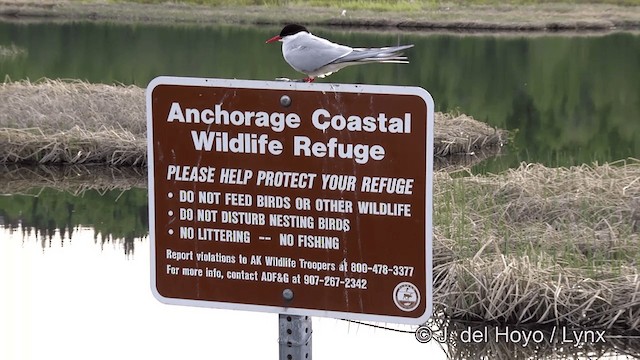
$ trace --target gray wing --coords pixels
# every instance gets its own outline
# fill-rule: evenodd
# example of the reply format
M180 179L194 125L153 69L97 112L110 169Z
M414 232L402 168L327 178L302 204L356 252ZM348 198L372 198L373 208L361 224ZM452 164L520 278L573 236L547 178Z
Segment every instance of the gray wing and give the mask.
M312 72L351 53L353 49L347 46L336 44L324 39L308 34L308 36L304 36L300 38L283 45L283 54L286 61L295 69L301 72L306 73Z
M415 46L413 44L409 45L406 45L390 47L376 48L354 48L352 52L334 61L337 63L368 62L399 63L408 63L407 58L408 57L402 56L402 51Z

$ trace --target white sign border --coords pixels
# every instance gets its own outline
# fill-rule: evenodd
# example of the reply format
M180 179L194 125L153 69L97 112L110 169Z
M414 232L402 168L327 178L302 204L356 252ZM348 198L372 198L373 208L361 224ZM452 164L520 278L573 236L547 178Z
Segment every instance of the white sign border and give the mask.
M164 304L250 311L266 312L282 314L325 317L351 320L420 325L425 323L433 314L432 226L433 152L434 109L434 100L427 91L419 87L401 86L320 83L313 84L294 82L183 77L160 76L153 79L148 85L146 93L148 186L149 236L151 255L151 289L155 298ZM422 98L427 105L426 148L425 234L426 250L425 254L427 291L423 298L426 302L425 312L419 317L407 317L298 308L198 300L163 297L157 290L155 247L155 220L154 175L152 97L153 90L160 85L170 85L278 90L307 91L332 93L337 92L376 94L414 95ZM380 294L380 296L391 296L391 294Z

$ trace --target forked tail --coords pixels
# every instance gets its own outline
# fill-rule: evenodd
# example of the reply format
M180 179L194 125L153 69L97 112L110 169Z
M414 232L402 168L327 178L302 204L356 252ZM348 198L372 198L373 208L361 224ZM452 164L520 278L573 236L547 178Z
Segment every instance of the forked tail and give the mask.
M352 52L335 61L335 63L364 63L368 62L391 63L408 63L407 57L403 55L403 51L414 46L412 43L411 45L407 45L391 47L377 48L354 48Z

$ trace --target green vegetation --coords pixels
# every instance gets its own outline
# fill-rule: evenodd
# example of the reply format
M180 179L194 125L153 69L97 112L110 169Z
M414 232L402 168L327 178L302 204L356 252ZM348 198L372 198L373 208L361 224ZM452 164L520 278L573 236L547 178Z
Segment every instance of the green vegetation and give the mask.
M434 253L436 314L449 318L513 324L563 324L578 327L620 329L628 333L640 331L638 286L640 254L640 162L630 159L626 163L556 168L530 163L499 174L457 176L438 172L434 180ZM317 33L348 44L377 45L390 39L417 44L410 54L413 63L403 67L350 69L334 75L330 81L349 83L369 83L424 86L434 95L438 110L467 112L498 127L517 129L515 148L509 166L523 161L562 165L623 158L640 154L639 35L627 32L578 39L561 36L466 37L437 34L397 34L332 32L319 28ZM0 71L15 79L47 77L84 79L97 83L120 82L142 86L159 74L258 79L296 75L282 60L279 49L266 50L263 42L281 26L253 29L236 27L152 26L123 26L70 23L61 25L41 24L32 25L0 24L0 43L14 42L29 54L16 60L0 59ZM50 189L0 198L0 216L11 228L20 223L48 237L56 231L70 232L78 226L93 226L102 237L133 239L147 234L146 190L85 191L81 197ZM71 108L87 111L81 118L94 126L119 126L131 133L142 134L143 109L123 108L114 94L102 98L99 108L71 102L59 108L41 101L50 111ZM6 117L20 113L19 102L7 95L1 113L8 125L40 125L27 117ZM142 105L140 87L121 87L130 90L129 104ZM87 96L94 87L87 85L73 91ZM134 115L134 122L122 122L121 114ZM73 124L67 122L64 131L73 132ZM69 58L69 49L82 49Z
M611 29L640 29L640 0L612 0L592 1L570 0L558 1L526 0L483 0L461 1L410 0L386 1L360 0L335 1L321 0L302 1L262 0L136 0L128 1L72 0L68 1L50 0L45 4L16 0L0 1L0 13L15 15L15 20L28 19L39 21L46 19L71 20L103 20L114 22L170 24L174 23L209 24L272 24L280 26L284 23L294 22L309 25L391 28L478 30L523 31L592 30L607 31Z
M507 167L516 167L522 161L561 166L595 162L609 162L628 157L640 157L640 59L640 35L633 33L616 33L594 36L524 35L502 36L491 35L463 36L447 34L432 34L337 31L318 28L313 31L341 43L371 46L389 43L412 43L417 45L408 52L411 63L404 65L369 65L345 69L322 81L342 83L362 83L423 86L433 95L438 111L464 113L498 128L514 131L514 146L506 156L480 164L483 172L498 172ZM169 75L266 80L281 76L294 78L299 75L286 64L277 45L270 47L263 42L280 30L279 26L251 27L143 26L85 23L61 24L33 24L26 27L14 24L0 24L0 43L13 43L26 49L29 55L13 61L0 61L0 75L8 74L11 79L51 77L84 79L92 83L126 83L144 87L155 75ZM96 124L107 124L107 119L118 120L118 104L101 113ZM0 103L0 118L15 112L18 102ZM100 106L105 108L116 103L106 96ZM67 48L83 49L69 58ZM138 103L138 111L143 115L144 103ZM92 108L86 108L86 119L90 118ZM102 46L107 40L112 46Z
M268 7L287 6L324 7L328 7L351 10L397 11L410 11L433 7L438 5L438 1L408 1L404 0L394 1L389 0L385 1L373 1L369 0L361 1L356 0L342 1L312 0L308 1L298 0L188 0L184 1L148 0L134 0L130 2L135 2L147 4L161 4L170 2L174 3L191 4L211 6L217 7L222 6L263 6Z
M311 0L307 1L301 0L124 0L112 0L116 2L134 2L148 4L164 4L168 3L191 4L215 6L303 6L331 7L356 10L397 11L408 11L422 9L427 9L439 6L450 6L489 5L493 6L510 5L524 5L570 3L609 4L624 5L640 5L640 0L564 0L560 1L552 0L447 0L443 1L435 0L351 0L344 1L320 0Z
M499 175L455 177L440 171L434 176L433 223L434 305L436 314L447 319L487 321L502 324L559 324L575 328L607 329L623 331L628 334L639 331L640 291L638 287L640 252L640 159L620 163L566 168L551 168L528 163ZM147 194L145 189L116 190L85 190L76 195L51 188L35 188L22 195L0 196L0 216L10 228L20 224L28 231L35 229L44 239L58 232L70 234L77 226L92 226L105 239L125 239L125 245L148 234Z
M436 195L434 202L435 224L437 235L440 241L451 242L454 253L445 256L447 262L480 256L484 258L502 255L513 257L527 257L532 263L548 263L561 264L567 268L593 271L596 278L600 275L618 271L628 265L640 263L639 233L640 229L640 184L636 184L640 175L640 160L630 160L613 164L564 168L549 168L533 164L525 164L499 175L470 176L458 178L451 178L444 174L437 178Z
M502 324L562 324L574 327L608 328L626 331L640 331L640 323L636 315L640 309L638 282L640 252L640 160L630 160L613 164L560 168L549 168L534 164L525 164L499 175L469 176L456 179L440 172L434 180L434 288L436 312L442 311L446 318L491 321Z

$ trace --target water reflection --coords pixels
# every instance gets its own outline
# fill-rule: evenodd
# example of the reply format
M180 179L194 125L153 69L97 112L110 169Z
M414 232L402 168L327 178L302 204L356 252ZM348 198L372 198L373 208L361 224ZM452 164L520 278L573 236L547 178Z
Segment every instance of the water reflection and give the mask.
M147 194L143 173L131 184L112 171L105 178L93 178L90 183L111 186L74 186L69 176L62 176L62 186L52 187L28 177L10 182L1 179L0 216L2 283L9 300L1 315L15 335L0 338L1 358L55 357L76 358L152 357L159 360L234 353L239 358L265 358L265 351L277 354L276 318L263 314L169 307L157 304L148 291L149 253L134 248L146 248L148 229ZM540 162L553 166L608 161L640 155L640 50L640 35L621 33L590 37L537 36L533 37L422 35L411 33L363 33L319 30L315 32L339 42L365 46L395 43L416 43L409 66L367 66L340 71L330 81L424 86L433 94L439 111L457 110L516 132L512 153L476 166L476 170L496 172L521 161ZM12 44L26 51L23 56L0 58L0 73L14 79L47 77L78 78L94 82L120 82L145 86L150 79L161 74L234 78L271 79L277 76L296 77L276 48L266 48L262 42L279 29L231 27L175 27L99 24L0 24L0 45ZM367 328L351 328L338 321L322 319L314 334L316 358L447 357L433 348L437 343L419 344L411 335L379 330L370 337ZM450 358L529 358L601 356L610 352L639 354L637 338L612 339L601 347L550 346L526 347L503 342L469 343L460 338L463 329L453 329L445 348ZM117 333L120 340L117 347L92 334ZM251 339L252 347L246 347L246 336L227 336L248 333L262 335ZM74 170L80 178L96 171ZM189 344L180 349L156 344ZM17 170L6 169L0 169L0 177ZM69 346L68 335L75 339L74 346ZM189 333L174 330L189 328Z
M179 359L278 359L278 319L276 314L163 305L151 295L149 275L150 264L149 251L136 251L135 256L123 257L121 245L113 243L108 246L96 246L93 241L95 231L81 227L74 233L74 241L55 239L43 253L40 242L31 235L25 238L18 232L10 233L0 226L0 284L3 288L0 315L4 331L0 339L0 359L136 359L172 360ZM378 359L393 359L399 357L445 359L445 355L436 344L419 344L411 334L386 331L347 323L336 319L314 318L313 353L315 359L365 358ZM149 246L147 239L138 239L135 245L145 249Z
M495 35L468 36L404 32L359 32L342 30L334 31L318 28L313 32L339 42L363 46L412 42L416 45L408 54L412 62L407 65L367 65L343 70L330 77L330 82L408 85L416 85L428 89L434 97L438 111L460 111L495 126L515 131L514 146L510 154L476 166L477 170L497 172L507 167L515 167L520 161L537 162L552 166L610 161L640 156L640 81L640 35L632 33L615 33L594 36L522 35L509 36ZM0 60L0 75L8 75L11 79L75 78L104 83L119 82L144 86L156 75L173 75L251 79L271 79L282 76L293 78L299 76L284 62L278 47L265 45L264 40L281 29L274 27L121 25L86 23L48 24L0 24L0 44L11 44L26 49L27 56Z
M91 228L94 232L94 241L102 246L109 243L120 243L126 256L134 253L135 240L148 235L147 189L132 189L125 191L121 189L102 191L93 189L84 191L80 194L74 194L63 190L51 188L32 188L20 194L14 194L0 197L0 217L5 228L10 232L21 232L23 237L34 236L44 249L51 247L54 238L58 238L62 247L67 240L70 242L78 228Z
M149 251L140 251L132 256L121 256L127 243L116 241L105 244L94 242L94 229L77 227L73 241L57 232L42 252L42 242L33 232L11 231L0 225L0 280L5 293L0 311L5 328L13 330L0 337L0 357L4 359L32 359L55 358L76 359L151 358L161 360L196 358L227 358L231 354L240 359L277 359L277 315L273 314L162 305L154 299L149 289ZM419 358L440 359L558 359L631 358L640 353L638 334L617 334L603 331L604 342L600 342L596 334L582 342L572 341L570 332L578 329L567 329L568 336L563 337L561 329L547 326L528 328L497 328L488 324L451 322L436 317L431 324L434 339L426 343L418 342L413 331L417 327L385 324L376 324L372 327L336 319L314 318L313 353L316 359L365 358L378 359ZM137 247L148 248L148 238L135 239ZM261 336L247 338L247 331ZM117 334L117 341L112 339L109 334ZM253 346L245 346L249 338Z
M144 293L136 288L134 302L140 303L142 307L124 306L137 312L126 316L153 316L146 309L153 303L154 312L166 312L165 308L154 309L158 306L148 290L149 259L147 231L148 227L146 188L113 188L109 190L84 186L82 191L73 193L68 183L65 191L60 188L22 188L24 193L0 196L0 239L0 252L5 258L2 265L8 267L2 273L17 277L34 271L33 264L38 263L40 267L47 266L48 276L11 281L3 280L3 285L9 293L16 294L19 302L25 302L19 283L26 281L33 287L53 286L47 282L74 283L80 271L85 278L82 283L94 280L88 276L107 277L113 272L114 289L94 289L94 293L86 291L85 287L68 288L66 294L90 303L110 303L123 294L123 288L137 286L144 288ZM336 342L336 330L350 332L360 341L370 335L376 337L375 342L390 341L389 335L397 336L390 347L402 347L401 355L453 359L508 359L599 358L629 354L640 355L640 333L615 333L610 329L569 329L553 325L535 325L531 327L495 327L488 323L455 322L436 314L429 323L433 338L428 344L420 344L412 332L416 327L391 326L403 333L380 329L369 334L370 328L334 320L322 319L324 329L314 326L314 345L317 338L332 344ZM76 302L61 302L57 310L72 312ZM233 312L219 310L222 317L233 323ZM135 175L132 181L123 181L123 176L117 183L124 184L137 182ZM107 177L93 179L96 184L104 183ZM59 274L65 281L52 280L53 274ZM118 267L129 268L132 272L124 274ZM369 355L379 359L379 349ZM52 315L45 312L42 317L48 320ZM271 325L268 320L263 325L267 330ZM91 328L99 325L92 323L84 326ZM138 279L137 284L131 284L131 278ZM173 326L182 326L179 319ZM37 326L49 326L36 321ZM32 327L26 333L37 332ZM31 250L40 249L38 255ZM135 252L136 247L144 250ZM260 317L269 318L266 313Z
M134 255L136 241L140 238L118 238L111 235L97 232L91 227L78 226L74 228L61 227L57 229L55 226L45 229L27 225L23 226L21 222L10 224L3 224L4 218L0 215L0 228L3 228L10 237L18 234L24 239L32 238L35 242L39 243L43 251L57 246L62 247L68 246L74 239L74 233L85 231L91 231L93 234L93 242L102 250L106 246L111 245L123 251L126 258L128 258Z

